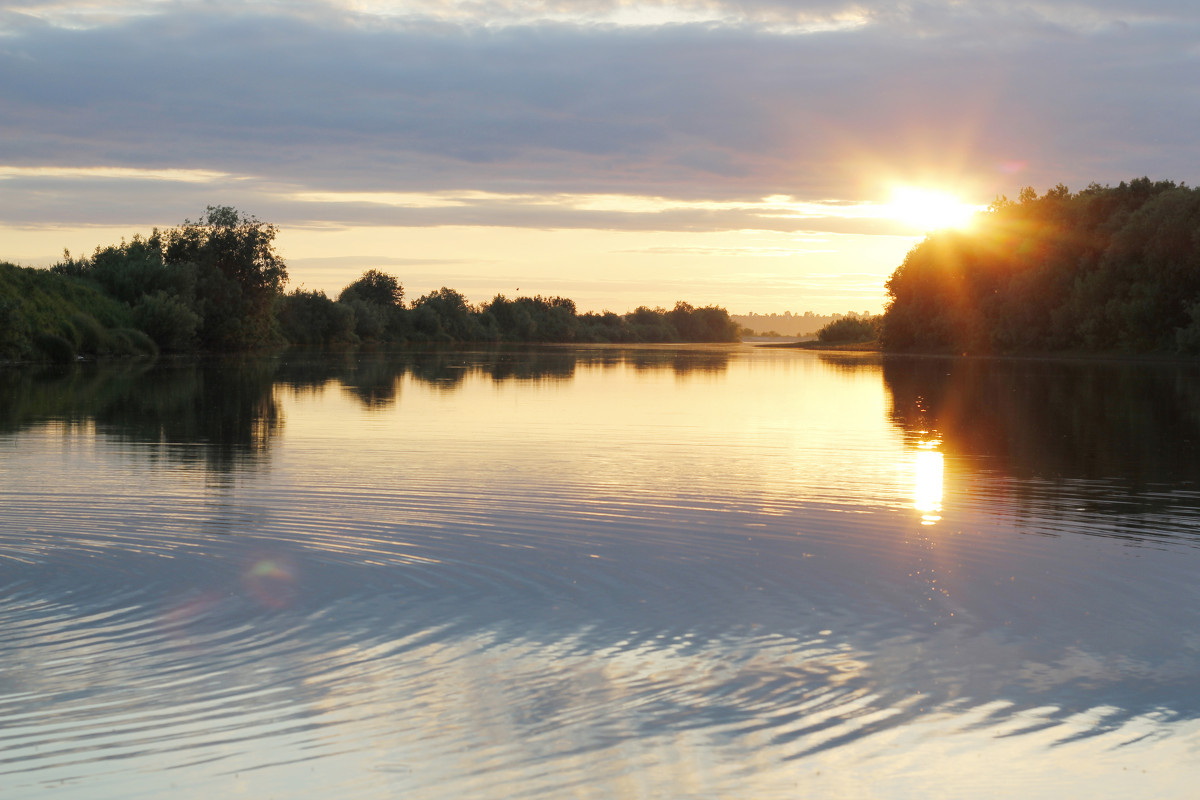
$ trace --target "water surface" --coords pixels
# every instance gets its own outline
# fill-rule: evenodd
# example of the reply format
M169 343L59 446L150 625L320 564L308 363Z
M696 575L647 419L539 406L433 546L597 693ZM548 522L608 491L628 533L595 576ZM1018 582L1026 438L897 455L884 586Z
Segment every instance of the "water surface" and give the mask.
M879 358L737 348L558 349L425 352L18 369L0 372L0 776L5 797L343 797L632 798L1189 796L1200 777L1200 457L1200 373L1191 365Z

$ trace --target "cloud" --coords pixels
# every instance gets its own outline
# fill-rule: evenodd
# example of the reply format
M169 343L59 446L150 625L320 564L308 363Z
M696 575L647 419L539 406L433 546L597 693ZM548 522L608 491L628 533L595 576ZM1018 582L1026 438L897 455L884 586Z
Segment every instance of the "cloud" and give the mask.
M141 207L161 211L168 225L212 202L230 202L278 222L342 221L349 212L387 224L603 225L709 229L744 224L745 209L678 209L639 215L608 210L478 202L448 209L296 201L287 192L482 192L500 195L642 195L692 201L750 202L779 193L807 200L880 198L888 181L951 183L985 198L1030 184L1113 182L1143 174L1186 180L1200 159L1196 40L1200 14L1185 3L1034 3L1001 7L959 3L731 2L492 2L206 4L129 0L122 2L11 2L0 4L0 166L11 169L3 186L24 193L0 202L0 218L11 224L33 224L38 216L101 224ZM136 195L126 191L129 174L107 173L109 183L61 173L10 173L12 169L189 170L139 182ZM202 183L185 183L183 173L216 176ZM797 230L794 221L774 220L774 229ZM118 189L123 196L115 206L101 197Z
M36 227L48 220L76 218L79 208L86 208L88 225L113 225L147 218L138 210L153 207L166 226L201 216L206 205L221 204L252 210L259 217L285 226L322 228L376 226L404 228L454 226L522 227L546 230L591 229L622 231L685 231L698 232L752 230L788 233L821 232L911 236L922 232L899 218L887 204L801 201L787 196L732 201L690 200L635 195L546 193L508 194L477 191L389 192L359 192L311 191L300 187L211 171L115 168L0 168L0 217L10 226Z

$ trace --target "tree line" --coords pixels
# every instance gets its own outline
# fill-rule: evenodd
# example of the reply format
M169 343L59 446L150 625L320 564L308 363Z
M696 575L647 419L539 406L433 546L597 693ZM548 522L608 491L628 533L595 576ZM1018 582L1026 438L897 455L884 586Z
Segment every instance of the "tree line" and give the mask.
M889 301L879 335L885 349L983 353L1055 351L1200 352L1200 190L1166 181L1153 182L1144 177L1112 187L1093 184L1075 194L1061 184L1041 195L1027 186L1015 202L1001 196L965 231L941 231L930 235L911 250L886 283Z
M95 250L91 256L75 258L68 253L47 272L0 263L0 358L68 360L78 355L114 355L157 352L236 352L287 345L399 344L413 342L736 342L739 328L724 308L677 303L673 309L641 307L629 313L579 313L573 300L560 297L496 297L476 305L446 286L409 302L397 277L370 269L331 298L322 291L298 288L286 293L287 269L274 244L278 228L228 206L211 207L197 220Z
M612 312L578 314L574 301L561 297L508 297L498 294L490 301L475 305L455 290L445 287L428 293L406 305L402 286L394 276L370 269L331 299L320 291L295 290L281 297L279 317L283 334L289 342L310 345L343 344L363 342L400 343L412 342L635 343L705 342L737 342L739 329L723 307L711 306L698 308L681 301L671 310L643 306L622 316Z

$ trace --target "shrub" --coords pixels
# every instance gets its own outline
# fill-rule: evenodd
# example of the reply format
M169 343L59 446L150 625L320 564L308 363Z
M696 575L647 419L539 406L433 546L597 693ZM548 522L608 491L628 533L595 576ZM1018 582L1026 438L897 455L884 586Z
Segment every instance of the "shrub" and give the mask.
M319 345L355 342L355 311L351 306L331 300L321 291L310 291L297 288L283 297L279 314L283 335L292 344Z
M92 316L81 312L72 315L69 321L69 333L75 348L80 352L94 355L106 352L109 335L105 328Z
M142 356L157 356L159 348L153 339L143 331L132 328L120 328L111 330L109 340L109 351L117 355Z
M200 316L179 299L162 291L143 296L133 310L133 320L136 327L149 336L158 347L168 351L185 351L193 348L196 342L196 333L201 322Z
M847 343L871 341L877 337L877 318L871 317L859 317L847 316L831 322L818 331L818 340L824 343Z
M37 353L47 359L57 362L69 362L76 359L76 350L73 344L64 337L52 333L40 332L34 335L33 343Z

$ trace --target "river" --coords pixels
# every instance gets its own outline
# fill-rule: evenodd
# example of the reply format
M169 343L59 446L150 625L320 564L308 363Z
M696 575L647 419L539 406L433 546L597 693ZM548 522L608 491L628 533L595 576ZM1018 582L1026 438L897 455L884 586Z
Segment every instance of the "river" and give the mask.
M882 357L734 347L498 348L0 368L0 796L7 798L404 798L1191 797L1200 778L1200 369L1194 364Z

